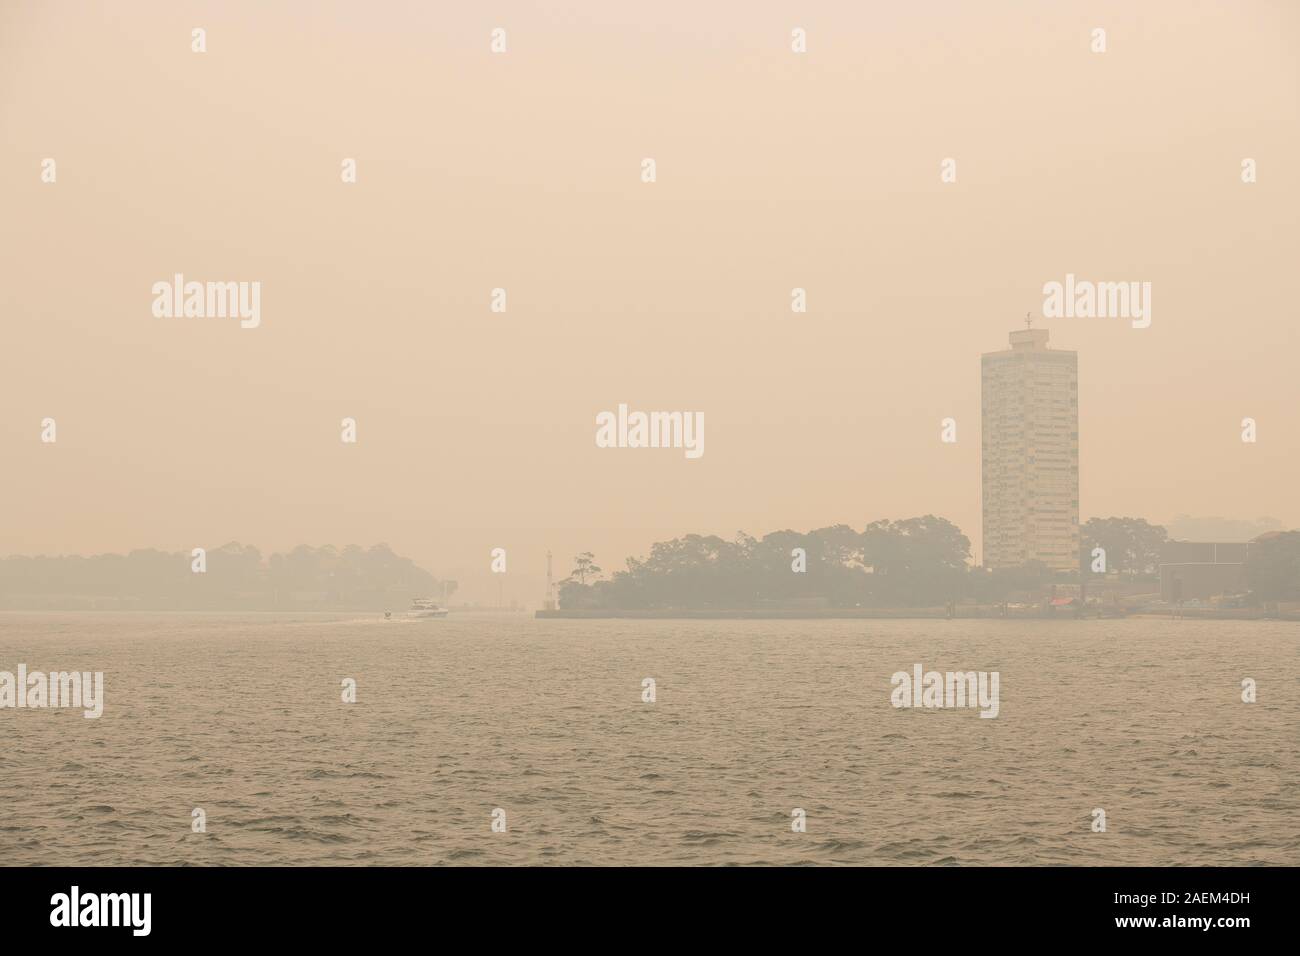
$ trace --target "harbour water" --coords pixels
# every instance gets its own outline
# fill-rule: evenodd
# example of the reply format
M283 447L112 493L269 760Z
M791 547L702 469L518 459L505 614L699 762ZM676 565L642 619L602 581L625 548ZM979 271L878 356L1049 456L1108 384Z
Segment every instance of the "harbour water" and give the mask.
M0 613L0 670L104 672L103 716L88 720L76 709L0 708L0 861L8 865L609 864L1079 864L1083 865L1300 864L1300 624L1272 621L1160 621L830 620L802 621L536 620L524 614L452 615L445 620L399 621L354 614ZM940 671L998 671L999 715L983 720L976 709L904 709L891 706L891 675L918 665ZM1258 701L1242 702L1242 681L1256 681ZM795 809L806 812L806 833L791 830ZM1094 809L1105 811L1106 832L1093 832ZM347 679L356 681L356 703L342 700ZM201 810L207 832L193 833L194 810ZM654 679L654 702L643 700L646 677Z

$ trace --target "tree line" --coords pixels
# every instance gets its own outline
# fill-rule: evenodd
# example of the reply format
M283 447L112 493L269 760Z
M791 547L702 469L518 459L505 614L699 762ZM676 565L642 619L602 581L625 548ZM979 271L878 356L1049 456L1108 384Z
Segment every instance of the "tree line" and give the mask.
M1162 548L1169 539L1165 528L1142 519L1125 517L1093 518L1080 528L1079 569L1057 573L1036 562L1017 568L986 569L973 566L969 539L948 519L927 515L899 520L878 520L859 531L844 523L804 532L781 530L756 538L742 531L731 541L715 535L690 534L654 544L647 557L627 559L626 567L605 578L590 551L577 556L573 573L560 584L559 601L563 609L731 609L808 604L835 607L938 607L952 602L997 603L1095 575L1098 547L1105 551L1105 571L1111 579L1157 589ZM1261 600L1300 599L1300 532L1289 532L1252 546L1245 570L1252 589Z
M115 602L126 607L204 609L345 608L382 610L399 608L415 596L441 596L444 583L382 543L366 549L353 544L343 548L303 546L264 557L257 548L233 542L204 552L199 572L193 553L143 549L121 554L0 557L0 605L11 607L80 607ZM445 582L449 593L455 590L455 582Z

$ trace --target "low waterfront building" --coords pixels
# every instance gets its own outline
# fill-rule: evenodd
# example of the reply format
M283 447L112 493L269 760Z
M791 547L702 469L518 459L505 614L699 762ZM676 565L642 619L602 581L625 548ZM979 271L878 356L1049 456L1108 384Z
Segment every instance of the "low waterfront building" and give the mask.
M1159 570L1161 599L1172 604L1192 600L1205 600L1225 594L1239 593L1246 590L1244 568L1249 545L1243 543L1169 541L1162 548Z

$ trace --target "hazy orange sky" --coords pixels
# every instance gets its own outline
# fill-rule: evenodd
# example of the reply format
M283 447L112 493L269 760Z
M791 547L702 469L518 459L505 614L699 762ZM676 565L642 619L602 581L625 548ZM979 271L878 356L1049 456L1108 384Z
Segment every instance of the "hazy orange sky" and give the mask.
M496 3L481 11L428 3L8 3L0 7L0 309L5 331L0 359L0 554L211 548L233 539L264 549L385 541L435 573L459 577L467 600L496 598L490 549L508 549L504 597L539 602L547 547L564 574L575 551L592 549L608 571L659 539L693 531L730 535L935 513L957 522L980 552L979 364L1063 276L1152 282L1153 324L1142 330L1119 318L1049 321L1053 345L1079 351L1081 518L1129 513L1162 522L1182 513L1300 522L1296 270L1300 255L1300 5L1291 2L715 3ZM594 416L623 402L635 409L703 411L707 453L596 448ZM262 282L261 323L153 317L151 285L180 271L187 279ZM508 312L489 312L491 288L508 289ZM958 443L940 443L940 419L957 419ZM507 29L508 53L489 52L490 30ZM357 444L340 442L340 419L358 420ZM794 286L807 288L808 313L789 311ZM640 182L641 158L656 159L658 182ZM1258 443L1239 440L1245 416L1258 420ZM39 441L44 417L57 419L57 444ZM807 29L808 53L790 52L793 28ZM343 158L357 159L358 183L341 183ZM191 53L192 28L207 30L207 53ZM939 181L944 158L957 159L957 183ZM1092 28L1106 29L1107 52L1090 52ZM1240 182L1245 157L1257 160L1258 183ZM57 160L57 183L41 182L42 159Z

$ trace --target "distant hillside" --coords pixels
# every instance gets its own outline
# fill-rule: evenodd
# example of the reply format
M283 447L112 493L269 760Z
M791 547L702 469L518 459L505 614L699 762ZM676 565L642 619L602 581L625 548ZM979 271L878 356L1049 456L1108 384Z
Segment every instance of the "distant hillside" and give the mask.
M382 543L367 549L352 544L343 548L302 546L264 558L258 549L232 542L198 557L186 552L166 552L150 549L90 556L13 556L0 559L0 609L111 609L242 610L310 609L402 610L413 596L442 596L443 583ZM446 582L448 595L455 591L455 582Z

